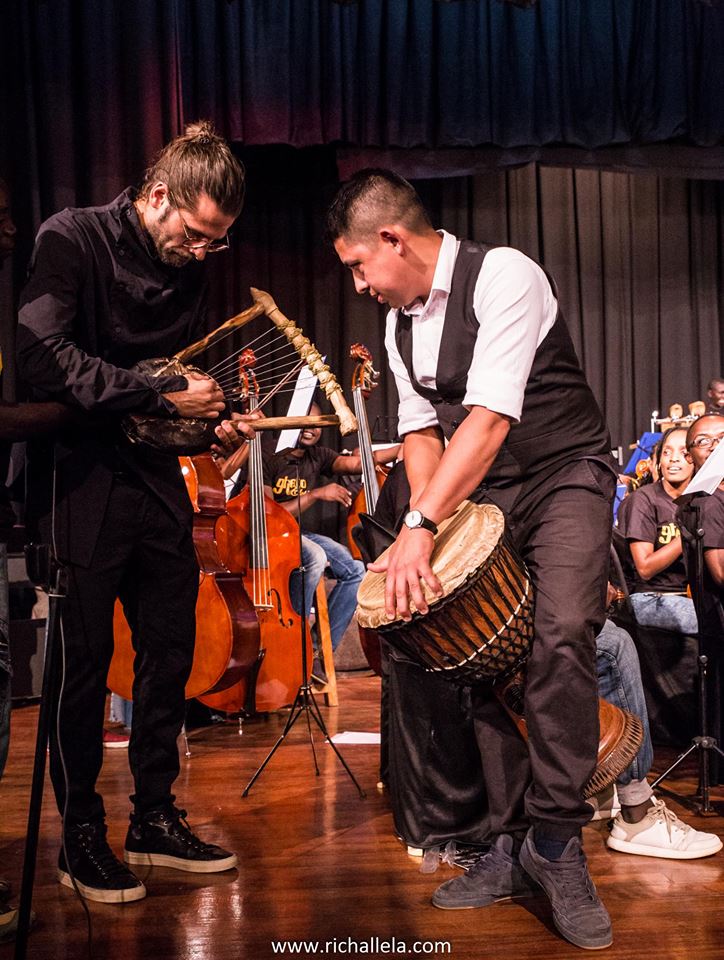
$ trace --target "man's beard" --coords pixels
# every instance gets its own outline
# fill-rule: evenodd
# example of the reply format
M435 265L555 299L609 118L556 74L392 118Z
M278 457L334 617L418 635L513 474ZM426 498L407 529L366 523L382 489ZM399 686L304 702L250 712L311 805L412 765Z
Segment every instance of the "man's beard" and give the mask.
M186 266L193 258L190 254L182 253L170 248L168 243L164 241L160 227L167 220L171 212L167 207L159 217L155 224L147 228L155 247L158 256L162 263L173 267L180 268Z

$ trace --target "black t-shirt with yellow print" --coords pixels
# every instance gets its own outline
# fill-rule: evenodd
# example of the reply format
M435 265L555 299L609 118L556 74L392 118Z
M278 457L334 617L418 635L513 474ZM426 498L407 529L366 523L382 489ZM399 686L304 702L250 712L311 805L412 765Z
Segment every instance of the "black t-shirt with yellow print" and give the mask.
M283 451L265 460L264 465L264 483L271 488L275 501L282 502L293 499L321 485L320 480L323 475L332 476L332 465L340 453L329 448L321 446L306 447L301 458L293 456L291 451Z
M669 496L660 481L642 487L627 496L622 505L626 510L619 510L618 527L628 542L645 542L652 543L655 551L681 536L676 517L676 501ZM642 580L633 568L633 581L630 585L631 592L684 592L687 586L687 576L683 557L679 556L672 564L649 580Z

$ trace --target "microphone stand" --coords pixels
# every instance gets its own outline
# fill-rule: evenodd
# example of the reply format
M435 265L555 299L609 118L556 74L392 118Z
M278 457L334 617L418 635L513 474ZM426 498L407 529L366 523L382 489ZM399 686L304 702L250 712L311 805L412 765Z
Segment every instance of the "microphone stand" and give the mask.
M698 751L699 771L698 795L700 799L699 810L701 814L711 814L716 812L710 801L710 762L712 750L724 759L724 753L719 747L717 739L708 734L709 723L707 669L709 663L707 638L706 605L704 601L704 558L703 543L704 531L701 525L699 494L686 496L687 501L680 515L682 522L682 536L685 530L691 545L688 550L692 568L690 581L698 625L697 640L698 734L692 740L691 745L650 785L654 788L665 779L693 752ZM689 514L688 522L684 522L687 510Z
M41 811L42 807L47 750L53 706L57 693L59 676L58 646L61 611L66 594L66 571L54 558L46 545L25 547L29 577L34 583L44 586L48 593L48 616L46 622L43 680L36 738L23 869L18 914L18 925L14 953L15 960L23 960L26 956L28 935L30 926Z
M302 521L299 463L298 458L295 463L296 469L296 492L298 520L298 541L302 603L301 622L301 651L302 677L287 721L281 734L264 760L242 792L242 797L247 797L251 788L260 776L299 718L303 714L307 723L316 776L320 775L310 718L315 722L359 792L361 800L367 796L360 786L351 770L329 735L322 715L315 699L309 680L307 653L307 616L305 600L305 568L303 560Z

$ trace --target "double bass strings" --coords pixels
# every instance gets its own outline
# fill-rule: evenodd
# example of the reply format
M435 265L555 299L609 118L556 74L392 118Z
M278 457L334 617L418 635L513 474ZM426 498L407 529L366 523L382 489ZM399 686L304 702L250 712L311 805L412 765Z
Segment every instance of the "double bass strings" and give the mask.
M264 487L261 442L261 438L258 433L251 444L249 460L249 487L252 540L251 544L253 595L254 606L258 608L270 608L271 582L269 569L268 542L264 496ZM250 411L258 409L258 396L250 396Z

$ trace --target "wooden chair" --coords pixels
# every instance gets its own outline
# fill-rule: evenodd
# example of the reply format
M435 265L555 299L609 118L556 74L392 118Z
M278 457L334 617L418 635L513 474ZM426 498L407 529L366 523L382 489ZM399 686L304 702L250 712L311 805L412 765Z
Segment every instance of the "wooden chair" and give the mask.
M338 699L335 669L330 630L325 580L322 576L317 587L315 595L315 607L318 639L320 647L320 656L327 678L326 684L322 685L315 684L315 690L324 694L325 704L334 707L338 706Z

